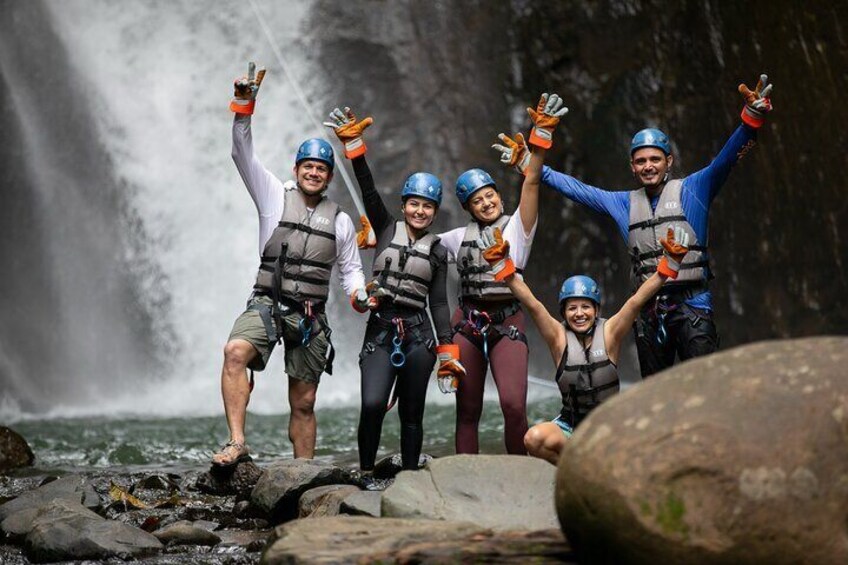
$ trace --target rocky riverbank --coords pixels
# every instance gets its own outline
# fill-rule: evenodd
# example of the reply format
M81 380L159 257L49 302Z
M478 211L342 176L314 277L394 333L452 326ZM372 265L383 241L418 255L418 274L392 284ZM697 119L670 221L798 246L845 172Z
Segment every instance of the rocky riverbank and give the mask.
M106 561L118 558L147 564L185 564L405 562L433 563L457 560L521 563L533 558L536 562L568 562L572 554L557 524L553 500L554 468L542 461L510 456L455 456L421 461L425 466L417 472L399 472L397 457L381 461L375 474L379 481L365 481L356 471L317 461L290 460L259 466L249 460L231 468L157 474L110 471L62 476L7 476L0 479L0 528L3 534L0 562L14 564L83 560ZM384 492L362 488L376 485L388 487Z

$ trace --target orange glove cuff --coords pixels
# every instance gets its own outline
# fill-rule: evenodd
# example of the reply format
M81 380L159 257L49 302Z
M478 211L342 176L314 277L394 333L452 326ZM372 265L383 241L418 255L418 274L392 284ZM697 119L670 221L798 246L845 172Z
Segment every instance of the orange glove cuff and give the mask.
M256 100L245 100L233 99L231 102L229 107L231 111L235 113L240 114L253 115Z
M549 149L552 145L552 131L535 127L530 131L529 143L535 146L545 149Z
M755 129L759 128L764 124L765 120L761 117L754 116L749 110L747 106L744 106L741 113L741 118L744 123Z
M460 356L460 350L459 345L455 344L444 344L436 346L436 351L437 355L442 353L446 353L450 355L451 359L459 360Z
M669 265L666 257L662 257L659 262L657 269L657 272L662 276L672 279L676 279L678 275L678 271L671 269Z
M366 154L367 148L362 138L358 137L350 141L345 142L344 147L344 153L345 157L351 160L355 158Z

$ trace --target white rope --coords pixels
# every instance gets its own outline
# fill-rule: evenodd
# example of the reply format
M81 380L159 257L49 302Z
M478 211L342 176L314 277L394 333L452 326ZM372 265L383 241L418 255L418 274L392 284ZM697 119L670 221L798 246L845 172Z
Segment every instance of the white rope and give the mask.
M297 97L304 109L307 116L320 137L332 144L332 142L326 134L327 128L312 114L311 107L297 81L287 65L283 56L282 51L273 36L260 10L256 0L249 0L254 14L259 25L262 29L278 62ZM343 163L344 159L337 159L336 168L341 174L344 182L361 217L366 215L363 203L358 193L353 185L352 180ZM335 151L340 157L343 152Z

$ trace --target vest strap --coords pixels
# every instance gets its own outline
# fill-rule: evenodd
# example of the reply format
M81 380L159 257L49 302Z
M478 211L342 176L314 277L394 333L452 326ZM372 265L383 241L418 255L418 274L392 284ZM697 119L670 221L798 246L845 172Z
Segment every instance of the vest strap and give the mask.
M651 227L665 223L680 221L687 221L686 215L676 215L674 216L662 216L634 223L629 225L629 231L633 231L637 229L642 229Z
M334 241L336 240L335 234L316 229L310 226L303 224L294 222L280 221L278 225L280 227L285 227L309 234L327 238Z

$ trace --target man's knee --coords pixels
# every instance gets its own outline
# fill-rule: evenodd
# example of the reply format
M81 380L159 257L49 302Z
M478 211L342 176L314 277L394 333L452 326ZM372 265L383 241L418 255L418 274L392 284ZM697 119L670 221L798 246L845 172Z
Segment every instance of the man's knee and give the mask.
M292 413L295 416L311 416L314 411L314 407L316 399L317 386L311 385L308 383L297 381L298 382L290 387L289 400Z
M239 339L234 339L227 342L224 348L224 363L226 368L233 369L244 370L252 358L255 353L253 346L247 341Z
M539 429L539 426L533 426L528 430L524 436L524 444L529 454L537 456L544 443L545 435L543 431Z

